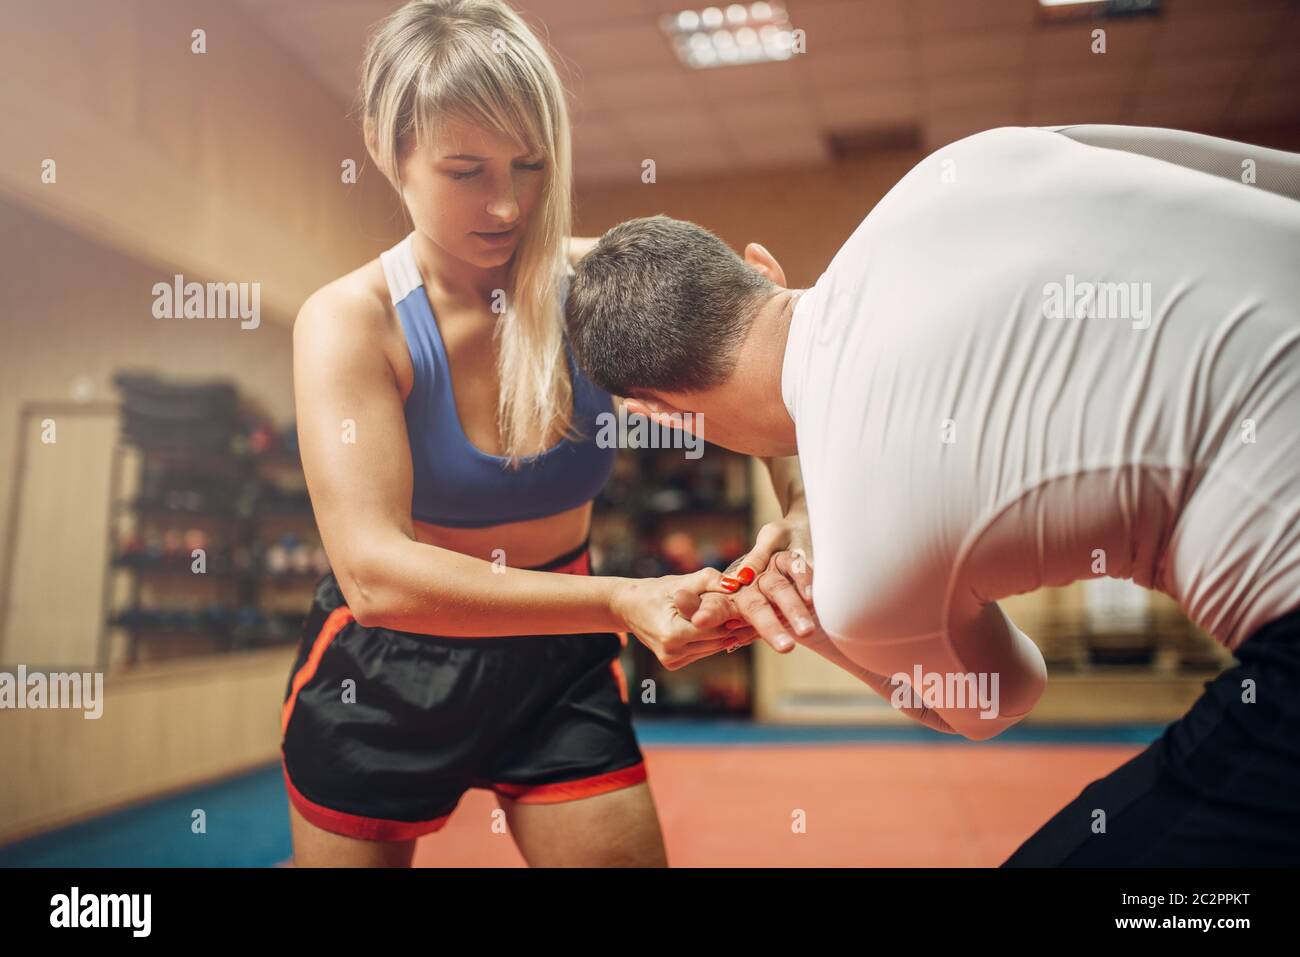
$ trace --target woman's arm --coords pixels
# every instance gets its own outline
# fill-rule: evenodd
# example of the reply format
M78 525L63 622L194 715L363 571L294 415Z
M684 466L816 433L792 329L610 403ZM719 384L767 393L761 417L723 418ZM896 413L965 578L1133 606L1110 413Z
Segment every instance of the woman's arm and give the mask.
M613 630L619 625L609 609L615 580L511 570L494 576L491 563L415 541L410 511L413 473L400 391L390 365L380 349L355 345L380 341L383 314L370 303L350 302L318 293L303 305L294 328L294 388L300 450L316 520L342 593L359 623L427 633L464 636Z
M413 474L400 389L388 360L373 344L381 340L385 315L372 301L345 298L338 292L314 295L302 308L294 328L294 384L300 451L317 524L339 586L357 621L363 625L465 638L520 634L561 634L633 630L660 658L704 650L693 643L716 640L731 633L724 628L697 629L672 611L673 593L679 589L704 591L712 580L706 573L648 580L567 575L510 568L503 573L492 563L416 541L410 510Z

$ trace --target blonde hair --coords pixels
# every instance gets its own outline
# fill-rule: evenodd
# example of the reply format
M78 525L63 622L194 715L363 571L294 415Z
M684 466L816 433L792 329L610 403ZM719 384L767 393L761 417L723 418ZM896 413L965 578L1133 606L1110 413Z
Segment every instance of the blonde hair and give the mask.
M376 24L368 40L363 63L360 111L379 167L401 198L400 162L412 146L434 141L444 121L451 118L513 138L530 153L545 153L547 170L539 199L509 265L506 307L493 331L499 345L500 388L497 415L501 444L512 468L550 446L552 437L575 437L572 421L573 388L566 362L559 285L567 264L567 240L571 231L572 180L569 119L562 85L546 49L515 11L501 0L412 0Z

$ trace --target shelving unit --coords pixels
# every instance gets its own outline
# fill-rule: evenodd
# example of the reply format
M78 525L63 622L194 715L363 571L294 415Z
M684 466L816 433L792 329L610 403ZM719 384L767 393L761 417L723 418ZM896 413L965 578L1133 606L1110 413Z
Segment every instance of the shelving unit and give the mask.
M611 480L596 501L593 517L592 549L593 573L634 577L649 577L688 573L706 566L722 569L749 550L753 540L752 493L749 458L706 442L699 460L686 459L682 449L620 449ZM632 710L645 717L715 716L746 717L753 712L753 658L751 646L702 660L681 671L668 672L645 646L633 638L622 654Z
M179 653L228 652L296 642L312 588L323 572L323 551L309 568L267 569L266 529L286 525L300 529L313 552L319 546L309 505L304 502L294 506L267 495L275 486L267 472L288 467L302 480L298 456L284 453L214 455L208 451L146 448L123 441L114 448L108 582L105 589L102 647L105 659L110 652L109 630L120 629L126 636L125 664L138 664L143 646L151 646L151 657L174 657ZM139 461L140 475L134 484L126 473L131 458ZM194 569L193 549L202 547L205 566L201 572ZM198 489L186 478L205 474L209 482ZM124 497L123 490L136 484L141 493ZM287 591L292 601L267 601ZM127 576L127 588L118 588L117 576ZM159 594L169 595L169 601L158 602ZM184 603L176 603L177 593L183 593Z

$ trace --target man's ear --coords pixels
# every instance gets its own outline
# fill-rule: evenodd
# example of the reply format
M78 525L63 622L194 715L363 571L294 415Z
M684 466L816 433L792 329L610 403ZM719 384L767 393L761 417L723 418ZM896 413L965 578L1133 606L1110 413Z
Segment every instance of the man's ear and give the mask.
M624 406L629 414L644 415L657 425L669 428L678 428L695 435L693 427L694 416L663 400L624 398Z
M622 400L628 414L641 415L653 418L656 413L671 411L667 404L652 400L626 397Z
M776 285L784 288L786 284L786 279L783 269L773 255L760 244L751 242L745 248L744 258L745 262Z

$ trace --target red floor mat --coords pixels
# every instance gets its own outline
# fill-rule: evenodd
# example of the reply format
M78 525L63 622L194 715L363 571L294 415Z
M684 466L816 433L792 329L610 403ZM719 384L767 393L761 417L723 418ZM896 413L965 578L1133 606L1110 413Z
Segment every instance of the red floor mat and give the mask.
M679 867L720 866L997 866L1027 837L1090 782L1116 768L1142 748L1132 745L919 746L896 744L820 746L645 747L649 780L663 824L670 864ZM523 866L523 861L508 834L493 834L490 825L496 799L488 792L470 791L443 830L418 842L414 865L428 867ZM791 821L796 808L805 812L806 833L792 833Z

